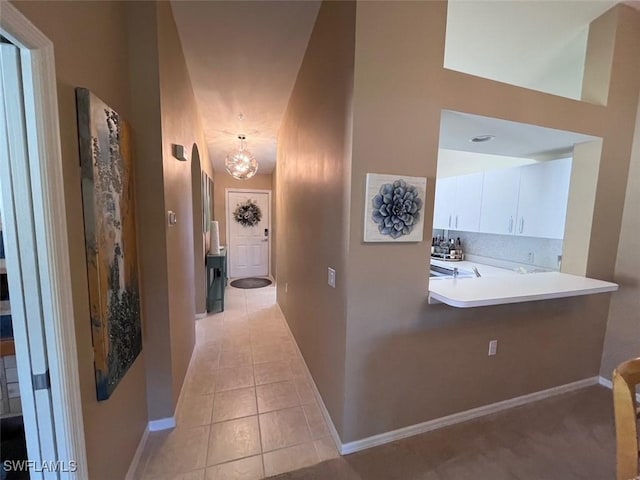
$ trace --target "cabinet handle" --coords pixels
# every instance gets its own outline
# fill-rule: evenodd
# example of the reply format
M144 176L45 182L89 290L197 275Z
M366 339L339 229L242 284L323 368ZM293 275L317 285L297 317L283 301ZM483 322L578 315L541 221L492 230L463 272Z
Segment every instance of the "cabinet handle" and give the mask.
M510 216L509 223L508 232L511 233L512 233L513 229L513 218L514 217Z
M458 226L458 215L456 215L455 222L455 227L457 230Z
M449 215L449 221L448 225L450 229L451 227L451 223L452 217L453 216Z
M524 224L524 217L522 217L521 220L520 231L519 233L523 234Z

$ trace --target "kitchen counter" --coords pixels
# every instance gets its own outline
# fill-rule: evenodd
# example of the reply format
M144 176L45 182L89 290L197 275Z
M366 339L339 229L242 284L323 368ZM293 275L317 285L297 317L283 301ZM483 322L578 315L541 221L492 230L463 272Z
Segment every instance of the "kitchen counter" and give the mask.
M431 264L451 269L456 267L460 272L469 273L476 267L482 277L463 275L455 279L448 276L431 278L429 285L429 303L444 303L454 307L465 308L533 301L610 292L618 289L618 284L552 271L541 271L526 273L521 273L513 269L497 267L470 260L454 262L431 258Z
M617 291L618 285L614 283L593 279L557 272L546 272L521 274L510 270L493 267L472 262L443 262L431 259L434 264L444 263L449 269L456 265L459 269L470 270L472 266L476 265L482 276L478 278L451 278L431 279L429 285L429 303L444 303L454 307L465 308L505 304L577 296Z
M462 271L472 272L474 266L477 268L482 277L489 276L504 276L519 275L516 271L508 269L496 267L477 262L464 260L455 262L440 260L435 258L431 258L431 264L450 269L457 268ZM442 278L435 277L431 279L441 280L446 279L446 277Z

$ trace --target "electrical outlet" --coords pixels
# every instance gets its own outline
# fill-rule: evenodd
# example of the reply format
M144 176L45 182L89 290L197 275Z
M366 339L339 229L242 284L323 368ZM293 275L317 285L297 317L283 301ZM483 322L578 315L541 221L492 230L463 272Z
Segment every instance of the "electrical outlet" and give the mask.
M497 354L498 340L492 340L489 342L488 355L489 356L493 356Z
M329 267L328 268L328 285L332 287L333 288L335 288L336 284L336 272L333 268Z

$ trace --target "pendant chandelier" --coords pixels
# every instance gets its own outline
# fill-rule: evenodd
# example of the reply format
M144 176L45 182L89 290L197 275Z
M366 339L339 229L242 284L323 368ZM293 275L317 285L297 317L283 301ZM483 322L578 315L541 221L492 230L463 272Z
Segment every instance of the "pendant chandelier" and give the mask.
M228 154L225 161L225 166L228 173L236 179L248 179L252 177L257 173L258 167L258 162L249 151L244 148L245 135L239 135L238 138L240 141L240 148Z

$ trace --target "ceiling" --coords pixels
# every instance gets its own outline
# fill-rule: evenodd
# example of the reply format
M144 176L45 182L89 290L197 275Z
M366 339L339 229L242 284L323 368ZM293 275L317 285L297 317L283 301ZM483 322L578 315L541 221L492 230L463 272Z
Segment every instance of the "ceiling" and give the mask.
M452 150L490 154L511 157L519 157L542 160L557 157L572 150L574 144L593 140L597 137L504 120L445 110L441 114L440 137L440 148ZM495 139L482 143L473 143L469 139L482 135L494 135Z
M228 152L239 147L238 133L247 135L245 146L259 162L259 173L271 173L275 164L277 133L302 61L320 4L315 1L172 1L172 7L204 129L215 171L224 171L224 160Z
M260 162L259 173L271 173L275 164L277 135L320 5L320 1L207 1L173 0L172 6L214 168L224 172L224 160L228 152L238 147L237 134L246 134L246 146ZM616 3L612 0L584 1L520 1L452 0L449 5L445 67L513 84L579 99L588 24ZM529 156L578 142L579 135L528 126L526 133L514 123L445 111L441 141L450 148L468 151L472 147L488 153L511 156ZM468 137L492 132L499 138L486 144L469 144ZM628 0L627 3L638 6L638 1Z

